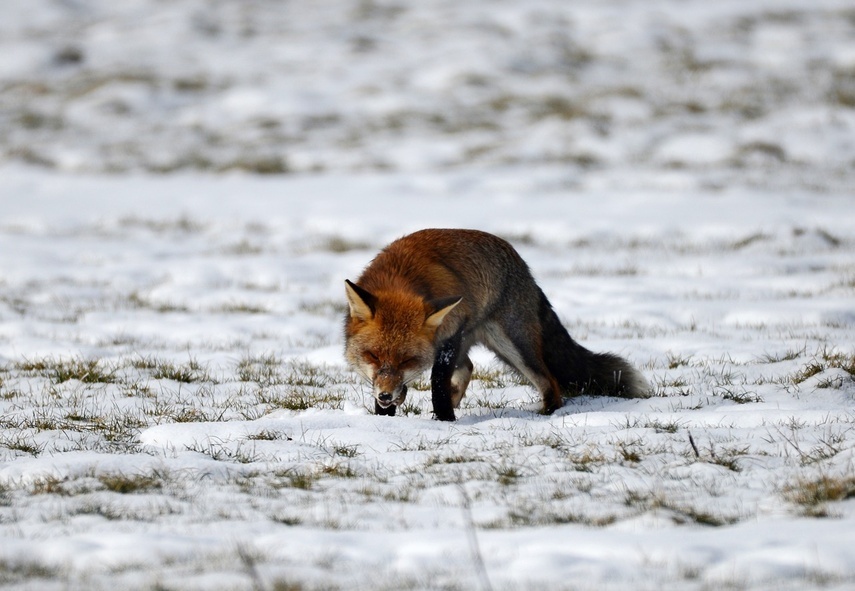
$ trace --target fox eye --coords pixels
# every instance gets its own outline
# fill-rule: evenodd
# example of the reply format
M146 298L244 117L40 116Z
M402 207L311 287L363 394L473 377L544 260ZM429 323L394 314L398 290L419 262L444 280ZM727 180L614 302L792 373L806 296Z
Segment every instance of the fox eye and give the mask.
M372 351L366 351L365 354L368 359L369 360L373 362L379 362L379 357Z
M419 360L417 357L411 357L404 359L400 364L401 367L410 367L418 364Z

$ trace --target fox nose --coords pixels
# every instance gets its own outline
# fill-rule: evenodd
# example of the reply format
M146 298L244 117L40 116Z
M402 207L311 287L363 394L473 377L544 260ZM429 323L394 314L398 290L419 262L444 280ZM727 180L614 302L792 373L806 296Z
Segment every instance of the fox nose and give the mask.
M385 392L383 392L378 395L378 400L381 404L385 404L387 405L391 403L393 399L393 397L391 393Z

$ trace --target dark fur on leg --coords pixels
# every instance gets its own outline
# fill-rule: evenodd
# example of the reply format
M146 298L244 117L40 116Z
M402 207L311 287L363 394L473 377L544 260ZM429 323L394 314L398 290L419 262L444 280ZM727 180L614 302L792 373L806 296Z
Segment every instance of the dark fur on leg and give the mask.
M455 417L452 400L452 388L451 379L457 364L457 360L459 356L463 332L459 331L445 342L437 351L431 373L431 387L434 415L437 420L448 421L454 421Z
M396 412L397 406L393 404L389 406L384 408L375 399L375 414L383 416L395 416Z

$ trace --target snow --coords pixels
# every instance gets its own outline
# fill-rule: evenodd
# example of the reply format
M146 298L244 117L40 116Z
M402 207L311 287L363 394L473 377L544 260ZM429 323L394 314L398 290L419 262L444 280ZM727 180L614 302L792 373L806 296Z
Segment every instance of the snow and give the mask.
M9 205L0 230L3 275L0 356L3 360L2 558L10 588L40 587L60 578L75 587L175 585L184 588L248 588L286 580L313 587L384 588L479 587L467 525L468 505L486 571L495 588L700 588L722 584L754 588L852 581L851 500L827 501L816 518L785 492L798 481L853 474L853 374L832 364L800 382L795 377L805 366L835 352L850 356L853 339L851 207L849 195L752 191L587 193L560 188L553 170L363 175L263 178L241 176L85 177L8 168L0 183ZM580 398L550 417L538 416L536 393L507 375L497 383L475 379L454 424L431 421L429 392L415 391L403 417L373 417L369 389L344 367L340 329L344 277L354 277L386 241L419 226L476 226L514 239L573 334L594 350L612 350L630 358L658 388L650 400ZM51 378L52 373L24 369L26 361L99 358L121 376L98 383ZM114 474L153 478L157 484L128 494L110 491L104 483ZM243 358L260 366L269 355L278 381L240 375ZM157 360L189 368L199 379L155 377ZM307 396L319 402L305 409L277 407L288 396ZM473 361L484 372L498 369L489 352L477 350ZM315 367L318 385L291 379ZM113 421L116 441L100 432ZM332 237L353 246L330 249Z
M597 2L380 2L244 3L8 0L0 6L0 506L0 587L32 589L847 589L855 585L855 412L855 312L853 11L847 0ZM580 396L549 417L538 414L539 397L480 347L472 353L476 371L455 423L432 421L428 376L414 386L397 417L374 416L371 391L343 362L344 278L355 279L379 249L398 236L425 227L472 227L504 235L520 251L572 335L590 349L625 355L654 386L656 396L641 401Z

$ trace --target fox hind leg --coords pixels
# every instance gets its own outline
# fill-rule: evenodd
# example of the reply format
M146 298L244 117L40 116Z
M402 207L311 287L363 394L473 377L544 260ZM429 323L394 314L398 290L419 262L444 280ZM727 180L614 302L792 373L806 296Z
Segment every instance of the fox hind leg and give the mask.
M451 377L451 399L453 408L458 408L462 399L465 395L466 390L470 381L474 366L472 362L468 356L462 354L462 359L457 365Z
M543 403L542 412L549 415L563 406L564 402L561 385L549 369L542 355L542 344L524 336L514 339L509 338L501 326L494 322L484 328L484 343L505 362L519 372L538 390L541 395Z

